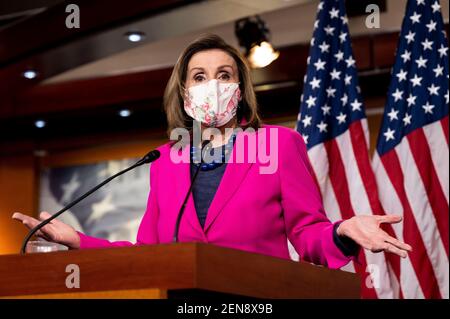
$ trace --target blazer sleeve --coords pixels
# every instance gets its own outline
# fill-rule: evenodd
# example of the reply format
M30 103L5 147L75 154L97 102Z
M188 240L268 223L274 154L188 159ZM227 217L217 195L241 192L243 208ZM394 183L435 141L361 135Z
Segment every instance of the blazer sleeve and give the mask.
M137 236L137 240L135 244L127 241L116 241L112 242L104 239L88 236L78 231L80 238L80 249L102 248L119 247L124 247L137 245L152 244L158 243L157 224L159 213L157 198L157 170L154 162L150 167L150 190L148 198L147 207L146 211L141 221Z
M293 130L289 130L286 137L280 143L279 159L280 169L281 198L287 235L289 240L296 250L302 260L335 269L340 268L352 260L354 256L345 256L341 250L335 244L333 238L333 229L334 225L326 216L322 203L320 192L315 181L312 168L308 158L306 146L300 134Z

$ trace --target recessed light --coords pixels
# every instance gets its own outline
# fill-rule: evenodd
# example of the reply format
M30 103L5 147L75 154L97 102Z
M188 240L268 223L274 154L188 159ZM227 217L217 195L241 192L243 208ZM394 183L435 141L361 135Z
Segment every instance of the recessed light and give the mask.
M145 37L145 33L136 31L129 31L131 32L127 32L125 35L130 42L134 42L134 43L142 41Z
M129 117L131 115L131 111L128 109L123 109L119 111L119 115L122 117Z
M33 70L28 70L22 73L23 77L27 78L28 79L33 79L37 77L37 72Z
M34 127L40 128L44 128L46 126L46 122L43 120L38 120L36 121L35 121L34 125L36 126Z

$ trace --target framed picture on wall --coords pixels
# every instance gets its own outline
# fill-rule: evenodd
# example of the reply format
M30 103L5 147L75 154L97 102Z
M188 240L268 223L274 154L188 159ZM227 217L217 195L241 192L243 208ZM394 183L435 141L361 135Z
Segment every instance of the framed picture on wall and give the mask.
M88 235L102 238L114 241L119 240L135 241L138 228L146 207L149 190L149 165L137 168L119 177L100 189L59 217L60 220L71 225L76 229ZM40 179L39 210L54 213L110 176L135 163L137 159L122 159L84 165L44 168L41 173Z

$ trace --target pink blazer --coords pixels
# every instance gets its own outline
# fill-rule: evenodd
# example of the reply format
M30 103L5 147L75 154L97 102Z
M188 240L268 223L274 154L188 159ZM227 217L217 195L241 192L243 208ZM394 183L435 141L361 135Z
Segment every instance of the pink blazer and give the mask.
M272 174L261 174L260 168L269 166L256 158L256 162L248 160L243 163L228 163L215 196L208 211L204 229L200 224L196 213L192 194L189 198L179 229L179 241L184 242L202 242L282 258L289 259L288 240L292 243L302 260L326 266L330 268L341 268L353 258L346 257L333 242L333 225L325 215L319 191L316 185L308 158L305 144L300 134L294 130L283 127L265 125L265 132L258 131L254 133L260 142L265 136L269 148L269 131L277 130L276 142L278 146L276 171ZM190 163L173 163L170 157L171 144L167 143L158 148L161 153L160 158L151 165L150 191L147 208L140 225L136 245L167 243L172 241L176 219L186 193L190 184ZM125 241L113 242L80 234L80 249L129 246L134 244ZM231 157L235 159L236 145ZM237 142L245 133L239 133Z

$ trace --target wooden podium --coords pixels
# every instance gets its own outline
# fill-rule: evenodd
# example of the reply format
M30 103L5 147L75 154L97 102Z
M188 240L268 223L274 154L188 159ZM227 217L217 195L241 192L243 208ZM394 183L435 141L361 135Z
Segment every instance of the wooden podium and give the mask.
M105 249L97 249L23 255L10 255L0 256L0 298L181 298L239 296L259 298L360 298L360 280L357 275L342 271L332 270L302 262L295 262L206 244L192 243L182 243L134 247ZM66 288L66 278L72 274L66 267L73 263L79 267L80 288Z

